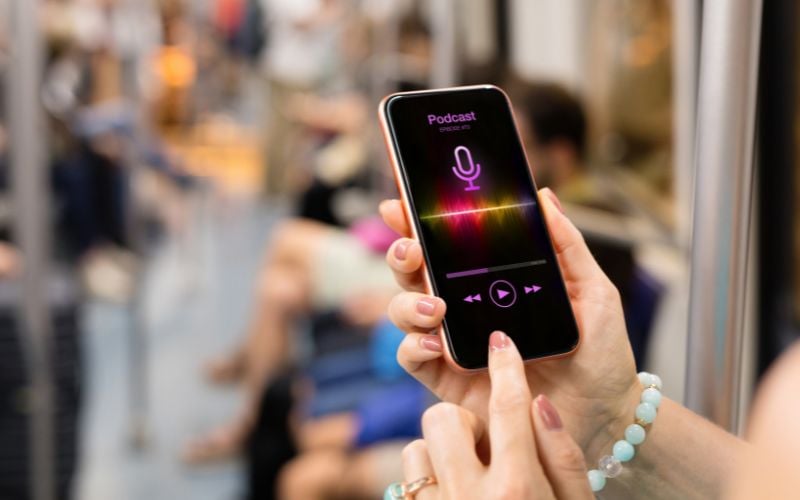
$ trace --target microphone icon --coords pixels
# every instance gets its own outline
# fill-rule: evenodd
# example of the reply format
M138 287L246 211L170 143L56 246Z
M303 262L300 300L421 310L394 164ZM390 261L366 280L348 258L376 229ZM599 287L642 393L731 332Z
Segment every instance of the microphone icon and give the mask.
M464 146L457 146L454 151L457 166L452 167L454 174L460 179L467 182L469 185L463 189L466 191L472 191L479 190L480 186L474 185L473 183L481 174L480 164L474 163L472 157L470 150ZM468 168L465 168L464 164L462 164L462 157L468 164Z

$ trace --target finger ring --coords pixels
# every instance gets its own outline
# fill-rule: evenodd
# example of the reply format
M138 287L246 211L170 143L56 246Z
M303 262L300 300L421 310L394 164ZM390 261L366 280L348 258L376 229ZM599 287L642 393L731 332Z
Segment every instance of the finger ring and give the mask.
M436 479L431 476L426 476L411 482L396 482L389 485L385 491L384 496L384 500L409 500L413 499L418 491L427 486L436 484Z

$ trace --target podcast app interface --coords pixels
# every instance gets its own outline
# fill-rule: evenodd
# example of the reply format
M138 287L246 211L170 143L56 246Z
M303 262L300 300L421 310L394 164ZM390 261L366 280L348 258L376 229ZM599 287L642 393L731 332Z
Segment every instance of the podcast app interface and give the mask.
M457 363L467 368L486 367L488 335L499 329L509 334L526 357L537 357L570 351L577 341L576 327L534 191L525 157L504 95L493 87L444 93L398 96L388 103L388 112L413 209L417 213L423 248L427 255L437 294L448 303L445 326Z

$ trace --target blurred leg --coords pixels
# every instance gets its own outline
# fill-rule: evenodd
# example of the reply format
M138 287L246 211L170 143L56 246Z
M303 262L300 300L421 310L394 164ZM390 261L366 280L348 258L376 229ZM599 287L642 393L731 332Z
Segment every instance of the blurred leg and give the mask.
M243 341L232 354L212 361L207 365L207 372L212 381L227 382L243 377L248 379L249 363L256 362L256 377L262 376L264 370L271 360L267 359L262 363L263 352L273 349L275 356L266 353L267 358L285 356L285 338L294 315L305 311L308 307L313 259L324 238L331 231L328 226L311 221L296 219L285 223L276 229L267 250L256 289L255 309Z
M347 468L348 457L346 452L341 450L318 450L312 452L304 453L287 464L281 471L278 483L278 498L285 500L310 500L331 498L331 492L335 490Z
M331 229L324 225L306 220L292 220L277 229L270 246L258 285L255 311L243 349L246 381L255 394L260 394L264 384L270 373L282 367L291 353L290 330L297 315L307 312L310 305L313 264L316 252Z
M387 485L395 481L401 480L403 476L401 453L407 441L398 441L374 445L352 455L338 490L333 493L336 498L349 499L370 499L381 498Z
M230 363L241 364L246 393L244 406L234 420L189 445L185 451L184 458L187 462L193 463L225 458L237 453L254 424L260 396L273 374L291 361L291 328L297 315L308 310L311 290L311 271L315 251L330 230L327 226L307 221L297 220L288 222L276 230L258 282L254 313L243 345L238 349Z
M351 500L381 498L384 488L390 483L402 478L401 451L406 442L390 442L349 454L343 451L329 450L321 450L305 453L291 462L281 471L279 483L279 497L285 500L309 500L338 498Z
M354 443L358 429L357 416L353 413L339 413L311 420L302 425L299 433L298 440L300 449L304 451L318 450L326 448L341 449L349 449Z

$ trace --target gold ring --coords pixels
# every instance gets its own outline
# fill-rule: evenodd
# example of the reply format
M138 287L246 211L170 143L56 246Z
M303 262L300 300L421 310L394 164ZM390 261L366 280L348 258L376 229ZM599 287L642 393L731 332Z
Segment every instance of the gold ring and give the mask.
M427 476L408 483L404 483L403 487L405 495L405 500L413 500L418 492L425 487L431 485L436 484L436 479L432 476Z

